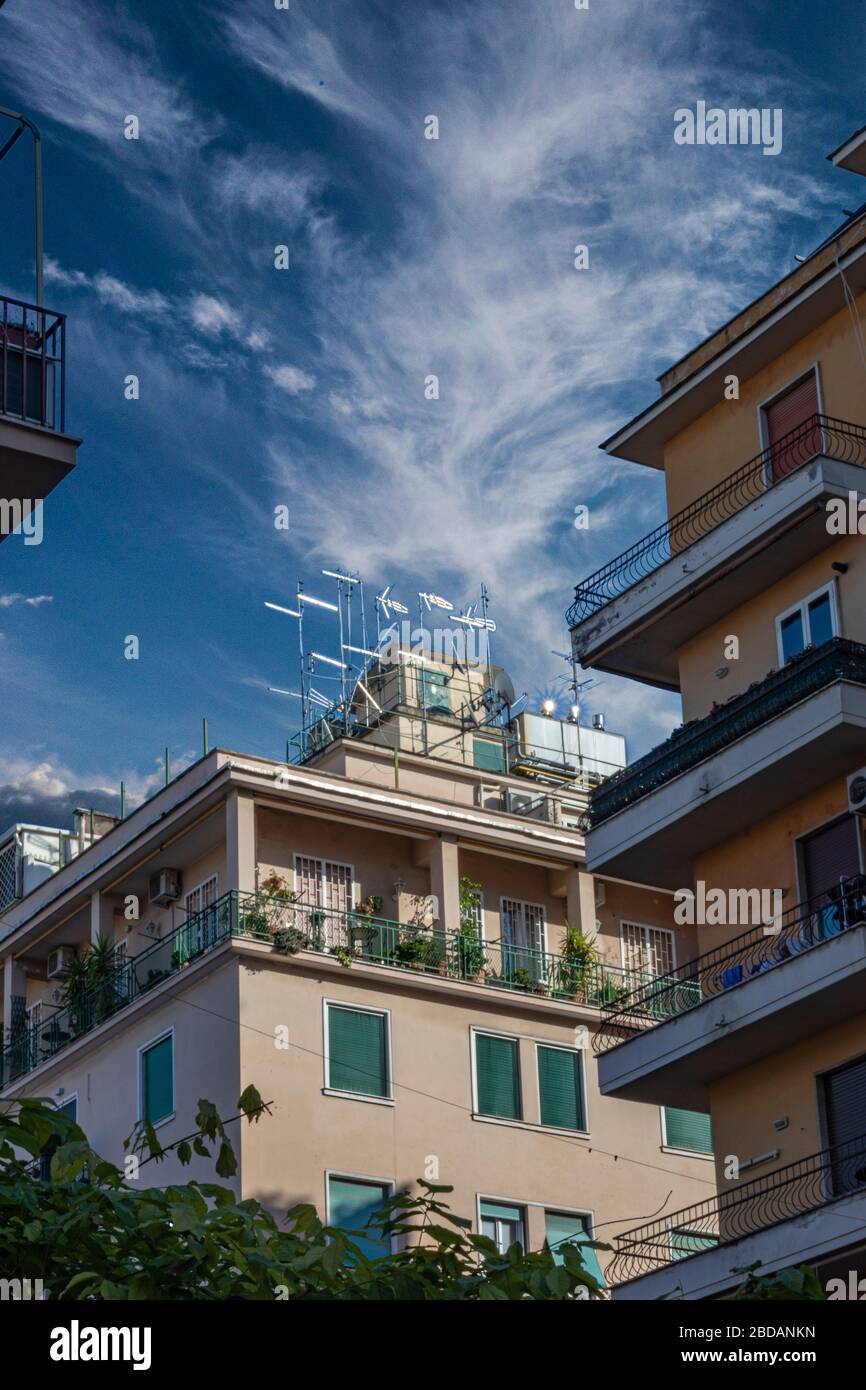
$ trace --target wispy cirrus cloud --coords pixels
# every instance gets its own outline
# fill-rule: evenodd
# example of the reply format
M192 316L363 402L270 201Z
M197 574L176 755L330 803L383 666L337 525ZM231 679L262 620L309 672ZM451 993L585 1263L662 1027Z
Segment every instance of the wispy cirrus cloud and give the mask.
M52 596L47 594L35 595L26 595L22 593L0 594L0 609L6 609L21 605L29 607L38 607L46 603L52 603Z

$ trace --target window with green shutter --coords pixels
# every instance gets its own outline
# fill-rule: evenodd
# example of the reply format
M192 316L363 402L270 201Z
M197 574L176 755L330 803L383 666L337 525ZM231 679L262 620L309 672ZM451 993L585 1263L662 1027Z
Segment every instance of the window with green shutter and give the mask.
M173 1066L173 1036L169 1034L141 1052L141 1098L142 1118L154 1124L172 1114L174 1109Z
M589 1218L584 1215L545 1211L545 1225L546 1241L556 1264L562 1264L565 1258L560 1248L567 1244L576 1244L582 1247L581 1252L584 1267L603 1288L605 1284L595 1249L586 1247L586 1242L592 1239Z
M664 1107L664 1129L666 1146L704 1154L711 1154L713 1150L709 1115L670 1107Z
M572 1130L586 1130L586 1122L580 1052L538 1045L537 1049L540 1105L540 1119L542 1125Z
M386 1014L332 1005L327 1005L329 1054L326 1085L332 1089L382 1097L390 1097L390 1080L388 1068L387 1020Z
M478 1113L494 1117L516 1119L521 1118L518 1040L477 1033L475 1037L477 1095Z
M378 1258L390 1253L390 1245L377 1228L367 1229L370 1218L377 1213L390 1194L390 1185L369 1181L328 1176L328 1225L347 1232L351 1232L351 1238L369 1259Z
M486 739L475 737L473 741L473 759L475 768L496 772L505 772L504 748L501 743Z

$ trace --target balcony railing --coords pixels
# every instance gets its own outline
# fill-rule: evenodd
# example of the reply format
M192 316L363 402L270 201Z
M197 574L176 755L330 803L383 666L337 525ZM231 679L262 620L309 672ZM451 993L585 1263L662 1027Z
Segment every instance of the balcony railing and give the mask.
M728 747L734 741L759 728L828 685L843 680L866 685L866 644L836 637L791 659L787 664L707 716L675 731L666 742L613 776L592 792L583 828L592 829L660 787Z
M839 886L806 902L799 903L767 924L762 923L677 969L630 991L627 996L606 1008L602 1024L593 1037L594 1052L601 1053L740 986L866 922L866 876L840 880ZM750 900L745 892L737 898L760 911L761 903Z
M866 1137L860 1137L783 1166L765 1176L741 1184L704 1201L614 1237L615 1252L605 1276L610 1284L618 1285L762 1231L866 1188Z
M13 1020L13 1035L0 1055L0 1088L33 1069L232 937L245 937L268 943L277 953L292 954L305 950L333 956L349 967L355 961L472 982L485 987L567 1001L600 1009L624 998L648 977L599 960L586 963L517 943L483 941L472 932L439 930L356 912L331 911L291 901L288 897L232 891L190 917L180 928L115 968L105 981L85 992L30 1029Z
M574 602L566 614L569 627L576 626L702 538L790 474L820 455L866 467L866 427L822 415L814 415L640 540L576 587Z
M0 295L0 415L39 425L63 433L65 429L65 315Z

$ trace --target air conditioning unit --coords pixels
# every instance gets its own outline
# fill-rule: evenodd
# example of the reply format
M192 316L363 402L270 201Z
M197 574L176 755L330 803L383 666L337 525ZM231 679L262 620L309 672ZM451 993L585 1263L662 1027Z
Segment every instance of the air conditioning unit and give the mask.
M181 879L179 871L166 868L150 876L149 891L149 902L161 906L167 906L179 899L181 892Z
M75 948L70 945L62 945L49 952L47 971L47 978L51 979L66 976L70 973L75 955Z
M866 815L866 767L848 777L848 803L849 811L861 815Z

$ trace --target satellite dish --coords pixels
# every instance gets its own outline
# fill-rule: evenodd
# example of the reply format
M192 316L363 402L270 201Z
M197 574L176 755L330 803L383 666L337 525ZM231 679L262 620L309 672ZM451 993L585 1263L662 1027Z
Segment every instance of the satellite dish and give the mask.
M515 691L514 686L510 678L504 670L500 669L495 673L493 680L493 690L503 704L511 706L515 700Z

